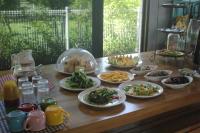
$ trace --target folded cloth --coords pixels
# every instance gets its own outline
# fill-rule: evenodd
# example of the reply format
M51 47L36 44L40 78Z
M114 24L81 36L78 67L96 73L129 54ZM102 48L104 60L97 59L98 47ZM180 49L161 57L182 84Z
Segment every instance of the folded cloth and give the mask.
M10 80L16 80L15 76L11 74L6 75L2 76L0 78L0 93L3 89L3 86L5 82L5 81ZM51 90L55 87L53 83L48 79L49 80L48 85L50 90Z

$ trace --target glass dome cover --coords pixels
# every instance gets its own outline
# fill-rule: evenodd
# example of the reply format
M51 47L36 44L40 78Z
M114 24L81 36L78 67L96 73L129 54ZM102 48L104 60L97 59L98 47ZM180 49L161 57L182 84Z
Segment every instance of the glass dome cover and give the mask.
M57 71L63 73L70 74L77 70L82 69L87 73L92 73L96 71L97 69L97 63L94 57L89 51L79 48L73 48L68 50L67 50L62 53L59 57L57 61L56 68Z

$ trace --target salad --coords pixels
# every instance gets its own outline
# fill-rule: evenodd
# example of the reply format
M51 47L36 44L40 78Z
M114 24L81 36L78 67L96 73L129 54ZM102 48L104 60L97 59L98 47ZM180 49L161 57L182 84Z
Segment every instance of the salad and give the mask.
M88 101L92 103L99 104L106 104L110 102L114 99L118 99L119 97L116 95L118 94L117 91L113 90L109 90L108 88L104 87L99 89L98 89L90 92L88 96Z
M92 79L87 77L87 76L84 72L80 71L79 71L72 73L72 76L67 80L66 81L69 85L70 87L75 88L88 88L93 86L94 84L93 80Z
M156 93L158 93L158 88L153 86L149 84L146 85L142 84L137 84L139 85L130 85L125 87L124 90L126 93L127 94L133 96L151 96L155 94Z

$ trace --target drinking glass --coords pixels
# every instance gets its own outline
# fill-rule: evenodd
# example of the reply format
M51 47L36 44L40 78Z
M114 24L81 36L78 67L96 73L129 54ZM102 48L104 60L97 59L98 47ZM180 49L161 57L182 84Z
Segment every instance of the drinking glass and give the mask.
M34 76L32 78L32 83L34 84L38 82L38 81L42 79L42 76L38 75Z
M178 49L178 47L180 40L180 35L178 34L170 33L169 35L168 33L167 46L167 50L171 50L174 51Z
M42 79L38 81L37 88L37 99L39 103L43 98L49 97L49 91L48 80L46 79Z
M26 82L22 83L22 103L36 103L36 98L34 92L33 86L31 82Z
M193 52L197 43L198 33L200 29L200 20L192 19L191 18L187 29L186 42L185 50L187 54L188 53L189 54Z

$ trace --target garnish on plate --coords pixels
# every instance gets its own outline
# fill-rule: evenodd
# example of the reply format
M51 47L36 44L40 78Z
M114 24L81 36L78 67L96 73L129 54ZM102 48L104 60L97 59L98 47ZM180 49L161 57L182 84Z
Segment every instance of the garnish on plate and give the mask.
M88 88L93 86L94 84L93 80L87 77L87 76L84 72L80 71L77 71L71 74L73 75L66 81L69 85L70 87L75 88Z
M169 50L165 49L163 50L159 50L158 49L157 54L163 56L176 57L184 56L184 53L179 51Z
M113 99L118 99L119 97L117 95L117 91L113 90L109 90L108 88L104 87L101 88L90 92L88 96L88 101L92 103L99 104L106 104L110 102L112 102Z
M143 84L139 84L137 85L130 85L125 87L124 90L128 95L137 96L151 96L155 94L156 93L158 93L158 88L153 86L149 84L145 85Z

